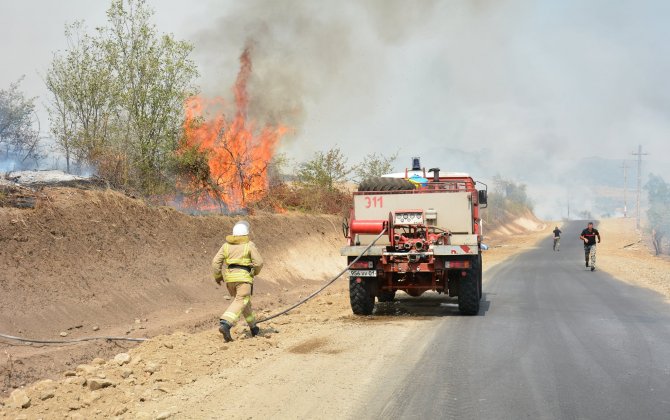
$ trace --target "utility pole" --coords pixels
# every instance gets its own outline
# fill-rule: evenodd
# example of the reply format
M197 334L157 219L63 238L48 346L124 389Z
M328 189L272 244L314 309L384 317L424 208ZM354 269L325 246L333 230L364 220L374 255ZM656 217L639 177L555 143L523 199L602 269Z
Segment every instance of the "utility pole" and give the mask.
M623 169L624 183L624 188L623 193L624 203L623 212L624 218L627 218L627 171L628 167L625 160L624 160L621 167Z
M640 229L640 208L641 186L641 173L642 155L648 155L648 153L642 153L642 146L639 144L637 153L633 152L631 154L637 157L638 162L637 163L637 185L636 210L637 214L636 215L636 223L637 229Z

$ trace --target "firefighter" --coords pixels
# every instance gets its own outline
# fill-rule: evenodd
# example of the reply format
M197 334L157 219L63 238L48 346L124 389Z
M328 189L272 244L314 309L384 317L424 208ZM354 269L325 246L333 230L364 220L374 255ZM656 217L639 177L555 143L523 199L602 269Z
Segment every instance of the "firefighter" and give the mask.
M591 263L591 271L595 271L596 261L596 237L597 239L597 243L601 243L601 238L598 230L594 228L593 222L589 222L586 229L583 230L580 235L580 239L584 241L585 261L585 265L588 269L589 265L589 259Z
M260 272L263 265L263 260L254 243L249 240L249 223L245 221L240 221L233 226L232 235L226 236L226 241L213 259L212 264L215 282L220 285L222 281L226 284L229 293L233 300L220 319L219 330L227 343L232 341L231 328L242 315L249 326L252 337L257 335L260 330L256 325L256 319L251 307L251 298L253 287L253 278ZM225 263L225 268L222 273L222 267Z

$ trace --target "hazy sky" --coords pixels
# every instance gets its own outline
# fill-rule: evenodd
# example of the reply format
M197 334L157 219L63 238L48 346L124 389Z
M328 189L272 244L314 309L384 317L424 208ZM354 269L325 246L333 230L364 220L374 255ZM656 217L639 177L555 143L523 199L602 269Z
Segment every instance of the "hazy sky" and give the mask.
M253 39L255 74L251 87L258 119L288 121L296 133L283 147L297 161L338 144L353 162L369 152L400 153L401 157L422 156L426 166L440 166L445 170L465 170L482 179L498 173L526 182L545 215L555 216L556 199L549 201L545 195L562 195L568 176L579 179L576 161L584 156L623 160L641 143L649 153L647 167L670 180L670 1L553 0L492 0L416 1L382 0L325 2L319 1L203 1L151 0L158 29L195 43L195 58L202 74L199 85L204 94L228 95L238 68L237 59L246 40ZM0 87L5 87L25 73L24 90L44 103L47 99L42 77L54 51L64 47L63 24L82 19L91 27L104 23L108 1L64 0L0 1L0 53L4 59L0 71ZM41 126L46 131L45 112Z

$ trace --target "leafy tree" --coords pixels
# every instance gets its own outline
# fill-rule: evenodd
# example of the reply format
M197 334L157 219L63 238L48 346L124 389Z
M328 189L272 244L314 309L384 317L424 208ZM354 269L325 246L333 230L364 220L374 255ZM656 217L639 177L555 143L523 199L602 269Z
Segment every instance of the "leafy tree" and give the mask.
M107 16L108 25L97 28L93 35L85 35L81 22L65 28L69 43L66 53L55 55L46 78L47 85L53 96L49 111L54 134L69 163L73 159L113 172L105 175L115 177L122 184L136 186L147 192L154 192L169 179L174 154L183 133L184 100L196 92L191 83L197 75L196 67L190 57L193 47L187 42L175 40L172 35L161 35L150 21L153 13L144 0L112 0Z
M526 189L527 187L525 184L506 179L499 175L493 176L494 192L500 195L507 203L506 207L513 206L521 208L525 207L532 210L533 207L532 202L527 195Z
M83 33L83 22L78 22L66 27L65 33L69 47L65 54L55 56L45 79L46 84L53 96L49 109L52 133L65 155L67 171L71 172L71 162L96 164L105 148L113 147L112 128L117 122L118 113L117 104L118 90L112 72L96 39Z
M285 184L284 183L285 172L292 161L285 153L281 152L275 154L269 164L267 169L268 175L268 182L270 187L272 187Z
M511 215L517 216L528 210L532 210L533 206L531 201L528 197L526 191L526 185L504 178L499 174L493 177L493 184L492 189L488 195L488 206L485 213L487 223L498 223L503 222Z
M393 162L397 159L398 153L396 153L387 157L382 154L372 153L365 156L362 163L354 166L353 171L358 180L362 180L374 177L378 177L391 172L393 168Z
M131 160L141 179L144 189L152 188L153 184L165 177L165 171L182 134L183 102L196 91L190 86L197 73L196 67L190 56L194 46L184 41L177 41L170 35L159 35L155 26L150 23L153 12L147 6L145 0L113 0L107 14L110 26L98 29L97 42L104 53L119 90L119 103L123 117L124 146L131 151Z
M32 117L35 107L34 102L34 98L26 98L24 94L18 89L23 77L17 81L11 84L7 90L0 90L0 157L3 153L6 158L13 158L18 160L20 164L30 160L37 161L42 157L39 148L39 133L33 124Z
M651 229L652 239L656 255L660 255L663 250L663 239L670 231L670 186L659 176L651 174L649 180L645 186L646 191L647 189L650 206L647 212Z
M335 190L338 185L345 181L347 176L353 171L347 167L347 160L344 156L339 148L333 148L324 153L320 151L315 153L313 158L309 161L302 163L297 170L298 182L306 186L324 188L330 191Z

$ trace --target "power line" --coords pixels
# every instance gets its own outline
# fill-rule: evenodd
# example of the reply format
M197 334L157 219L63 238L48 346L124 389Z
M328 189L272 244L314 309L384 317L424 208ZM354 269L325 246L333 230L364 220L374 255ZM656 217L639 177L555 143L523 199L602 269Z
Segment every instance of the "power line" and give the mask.
M636 223L637 229L640 229L640 208L641 186L641 175L642 155L648 155L648 153L642 153L642 147L640 144L638 147L638 152L632 152L631 154L637 157L637 186L636 209Z

